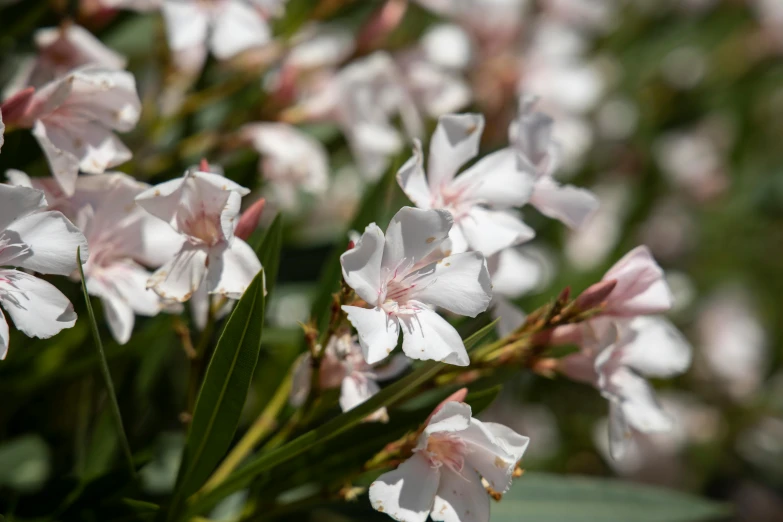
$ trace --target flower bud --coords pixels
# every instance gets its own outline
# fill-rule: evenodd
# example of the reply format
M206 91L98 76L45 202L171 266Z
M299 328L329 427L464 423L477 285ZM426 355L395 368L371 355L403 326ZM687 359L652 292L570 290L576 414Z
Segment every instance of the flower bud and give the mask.
M260 198L243 212L240 217L234 233L236 236L246 241L257 227L265 205L265 198ZM202 164L205 162L203 159Z
M12 125L19 121L27 111L35 91L35 87L27 87L5 100L0 106L0 112L2 112L2 117L6 125Z
M613 279L611 280L601 281L590 286L577 297L576 302L576 307L581 311L585 311L590 310L599 306L605 302L617 285L617 280Z

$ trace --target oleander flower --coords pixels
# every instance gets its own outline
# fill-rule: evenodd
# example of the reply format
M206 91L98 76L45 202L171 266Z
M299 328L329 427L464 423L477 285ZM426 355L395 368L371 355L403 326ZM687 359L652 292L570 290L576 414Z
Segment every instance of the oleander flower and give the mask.
M342 270L345 280L370 307L342 306L356 329L366 362L373 364L385 358L396 347L401 327L403 331L403 352L412 359L431 359L462 366L468 365L469 361L463 342L454 328L430 307L437 306L458 314L473 317L486 310L491 298L491 284L484 257L478 251L444 256L439 247L448 237L453 221L450 213L444 210L423 210L404 206L391 220L385 235L374 222L367 227L355 247L341 255Z
M49 83L34 93L19 121L19 125L32 128L32 133L45 153L52 172L66 195L71 195L75 188L76 179L80 170L89 174L101 174L107 169L129 160L132 152L114 135L113 130L125 132L132 130L139 119L141 106L133 75L128 72L105 69L93 66L85 66Z
M242 196L247 195L249 190L218 174L203 172L194 167L187 170L182 178L171 180L155 186L136 196L136 202L149 213L169 224L183 239L183 245L177 254L151 276L147 285L163 298L181 302L188 301L202 283L206 284L208 294L220 294L232 299L239 299L262 266L255 253L249 245L234 234Z
M414 141L414 156L403 165L397 174L398 184L417 207L425 209L445 209L453 216L454 224L450 234L455 251L460 252L469 248L489 256L505 248L532 239L536 233L510 210L527 203L533 190L534 172L521 153L512 148L506 148L486 156L457 176L459 168L477 155L484 124L484 117L478 114L442 115L432 137L426 175L424 169L420 142Z
M88 260L88 246L84 235L59 212L46 211L47 205L43 192L26 187L18 187L0 184L0 267L15 267L44 274L69 275L77 268L76 251L80 247L82 264ZM0 305L10 316L17 329L31 337L48 338L75 324L76 314L70 301L53 285L26 272L12 268L1 268L0 273ZM0 359L5 359L9 343L9 327L5 317L0 310Z
M504 494L510 487L514 470L528 446L529 439L500 424L480 421L474 418L469 405L452 401L444 404L432 417L420 436L412 456L393 471L383 474L370 485L369 494L372 507L401 522L424 522L429 515L434 521L451 522L487 522L490 515L490 497L482 482L482 477L493 490Z
M349 411L366 401L381 390L377 382L395 378L408 368L408 359L402 355L397 355L391 358L388 364L370 365L365 361L357 338L349 333L342 333L332 337L327 344L319 371L319 384L321 389L340 389L339 403L343 412ZM296 407L303 405L310 392L312 373L312 358L308 352L298 362L293 374L293 382L289 402ZM388 414L385 406L367 417L367 421L388 422Z

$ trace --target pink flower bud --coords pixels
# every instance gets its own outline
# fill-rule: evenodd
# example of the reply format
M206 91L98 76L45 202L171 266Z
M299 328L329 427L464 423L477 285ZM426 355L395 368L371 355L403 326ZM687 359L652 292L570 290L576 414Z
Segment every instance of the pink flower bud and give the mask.
M200 160L199 166L199 170L203 172L210 172L210 167L208 162L205 157Z
M617 280L609 280L601 281L590 286L577 297L576 302L577 308L581 311L586 311L598 307L607 300L617 285Z
M407 9L408 0L388 0L371 18L363 28L358 38L358 48L363 49L371 48L377 43L390 34L399 24L402 20Z
M34 87L28 87L11 96L0 105L0 110L5 124L11 125L21 120L29 108L35 89Z
M236 236L246 241L257 227L265 205L265 198L260 198L242 213L234 233ZM201 160L203 165L205 160Z
M447 403L452 402L464 402L468 392L467 388L461 388L442 401L433 411L429 416L423 425L427 425L435 414L437 414Z

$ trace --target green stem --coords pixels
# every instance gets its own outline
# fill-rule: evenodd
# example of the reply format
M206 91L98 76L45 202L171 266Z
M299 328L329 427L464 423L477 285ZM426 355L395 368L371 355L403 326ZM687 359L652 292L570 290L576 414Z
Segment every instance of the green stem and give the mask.
M94 313L86 286L79 248L77 250L77 255L76 259L81 279L81 284L91 325L93 335L98 354L98 358L101 372L108 395L110 410L117 429L119 440L131 475L135 480L136 476L136 472L130 447L126 434L113 382L99 333Z
M255 447L265 436L269 434L275 425L278 414L287 402L292 381L290 372L277 390L261 414L201 489L207 491L211 490L222 482L252 451Z

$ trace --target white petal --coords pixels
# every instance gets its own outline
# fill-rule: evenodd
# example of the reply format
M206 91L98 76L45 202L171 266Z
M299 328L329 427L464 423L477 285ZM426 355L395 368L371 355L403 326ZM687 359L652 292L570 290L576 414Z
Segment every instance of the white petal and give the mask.
M289 404L294 407L301 407L305 403L310 391L312 372L312 355L308 352L298 358L293 372L291 388L289 395Z
M692 351L690 344L676 327L663 317L652 317L640 316L632 321L629 326L633 333L633 337L622 349L621 362L644 375L652 377L669 377L682 373L690 366Z
M176 178L157 185L146 190L136 196L135 200L137 204L152 215L174 226L173 221L176 214L179 208L186 178Z
M166 29L169 46L174 52L197 46L206 41L209 21L207 13L201 5L197 2L169 0L163 3L162 12L166 25Z
M517 217L504 211L495 211L476 206L471 209L467 215L461 218L457 225L461 230L471 248L480 252L488 257L504 249L530 240L535 236L535 232Z
M403 315L399 316L404 335L403 344L403 350L406 355L413 359L433 360L440 361L459 366L468 366L469 358L461 338L453 326L435 312L425 308L412 315Z
M490 498L483 486L479 475L474 471L466 467L460 474L447 469L441 473L441 480L432 510L431 517L433 521L444 522L490 522Z
M515 150L511 148L506 148L487 155L456 178L453 185L454 189L465 191L465 198L482 203L494 208L504 208L519 207L527 203L533 193L536 179L533 167Z
M466 463L481 474L489 483L494 490L503 493L507 491L511 484L512 476L517 463L526 449L529 439L518 434L506 427L496 424L487 425L476 419L472 419L470 427L464 431L460 435L469 446L469 450L466 456ZM495 435L495 431L503 436L503 443Z
M655 397L654 391L644 378L636 374L631 370L625 367L619 367L608 376L604 382L599 381L603 395L618 406L626 423L642 433L649 433L667 431L671 428L671 421L659 405Z
M421 269L418 273L420 278L417 282L417 288L411 292L411 297L426 304L440 307L461 315L473 317L486 310L491 300L492 294L491 282L484 258L479 252L466 252L446 257L437 263Z
M492 287L495 295L501 295L514 298L527 294L543 287L551 280L554 271L551 260L543 252L536 249L528 249L522 250L515 248L507 248L487 259L487 265L491 275Z
M245 50L263 45L269 42L271 38L270 30L268 24L256 10L242 1L231 0L223 3L215 20L210 41L210 48L217 59L227 59Z
M370 305L377 305L381 290L381 264L384 252L385 239L383 232L373 223L367 226L359 242L351 249L342 254L340 258L343 276L347 284L356 291L356 293Z
M74 326L77 317L69 300L55 287L46 281L16 270L1 270L0 277L9 281L0 283L9 293L0 298L0 302L11 317L17 329L31 337L48 338L54 336L62 330Z
M9 327L6 319L1 309L0 312L0 360L4 360L6 357L9 345L10 337Z
M21 186L15 186L0 184L0 231L4 230L15 221L34 212L47 208L47 202L43 191Z
M392 273L401 269L412 267L425 258L443 242L448 236L453 220L449 212L441 209L433 210L426 210L410 207L403 207L395 215L390 222L386 232L382 266Z
M499 295L495 295L492 301L491 312L493 319L500 319L496 327L499 336L504 337L508 335L524 324L526 318L526 314L507 299Z
M357 372L353 372L342 380L341 387L341 392L339 400L340 405L343 412L349 411L367 400L380 391L378 384L373 380L362 374Z
M445 184L451 182L460 167L478 154L480 140L484 127L484 117L479 114L460 114L458 115L444 115L439 118L437 127L431 139L428 164L429 183L432 190L437 191Z
M58 146L52 141L53 139L60 143L65 143L65 137L61 131L56 128L50 129L40 120L35 122L33 127L32 134L36 139L41 147L46 157L53 175L57 179L66 195L72 195L74 190L79 168L79 160L75 154Z
M116 295L104 297L102 300L105 315L112 335L117 342L122 345L127 343L131 336L135 320L134 312L125 300Z
M178 254L169 262L153 273L148 282L148 286L164 299L169 299L181 302L187 301L203 282L207 269L206 264L208 257L206 249L186 243Z
M438 412L433 415L419 440L419 449L425 449L428 437L434 433L447 432L461 432L467 429L470 425L472 414L471 408L468 404L454 401L449 401L442 405Z
M410 360L403 354L394 354L388 362L379 366L373 367L372 372L377 381L382 381L394 379L398 377L410 367Z
M153 291L146 288L147 282L151 275L149 271L132 261L128 260L115 263L101 270L102 279L110 285L114 292L125 301L136 314L147 316L156 316L162 308L160 297Z
M87 65L72 72L64 81L71 81L71 92L63 103L63 107L68 109L65 117L58 116L58 120L68 119L71 123L76 124L76 120L89 120L104 128L106 133L110 129L126 132L134 128L140 116L141 104L137 91L134 76L129 72L102 68L92 65Z
M69 275L77 269L76 256L77 248L80 248L81 258L83 262L87 260L89 254L87 241L81 231L77 228L59 212L50 211L33 214L25 217L12 224L7 230L15 232L20 236L21 240L31 248L31 252L15 259L14 265L46 274Z
M224 245L211 248L209 256L209 266L207 272L207 283L209 293L215 293L226 296L232 299L239 299L261 269L261 264L252 248L240 238L234 238L228 247Z
M634 316L661 313L670 309L672 305L672 296L664 277L663 271L657 264L647 246L639 246L628 253L615 264L604 276L603 280L617 280L617 285L609 297L605 313L610 315L625 316Z
M401 522L425 522L430 512L440 481L440 473L438 469L430 467L428 461L417 452L412 457L405 461L395 470L382 475L372 483L369 489L370 501L374 509L387 514L394 519Z
M550 177L542 177L536 184L531 200L531 204L546 216L560 221L570 228L577 229L595 212L599 205L597 197L588 190L575 187L571 185L561 185Z
M414 139L413 155L399 170L396 176L398 183L403 191L416 206L423 209L428 209L431 205L431 194L427 182L423 168L423 158L420 140Z
M377 363L387 357L396 346L399 336L399 325L397 319L379 308L368 309L351 306L342 306L342 310L346 312L348 319L356 329L365 360L369 364Z
M610 453L613 459L621 459L626 453L629 447L633 434L623 414L620 406L614 403L610 403L610 408L609 423L608 427L609 431L609 445Z

